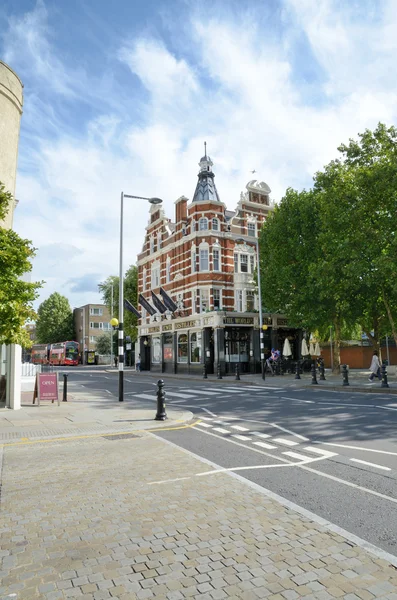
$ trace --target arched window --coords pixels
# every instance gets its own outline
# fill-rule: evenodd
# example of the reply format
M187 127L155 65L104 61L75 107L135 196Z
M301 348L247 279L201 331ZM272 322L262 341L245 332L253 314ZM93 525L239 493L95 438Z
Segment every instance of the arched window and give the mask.
M212 221L212 230L215 231L219 231L219 220L217 218L213 218Z
M193 246L191 250L191 272L194 273L197 271L197 263L196 254L197 254L195 245Z
M201 217L199 221L199 231L208 230L208 219L205 217Z
M200 244L199 251L199 270L202 271L208 271L209 269L209 249L208 244Z
M213 265L212 266L214 271L220 272L221 270L221 257L220 246L218 245L214 245L212 252Z
M190 335L190 363L201 363L201 342L202 336L201 332L195 332Z
M178 334L178 358L177 362L180 363L187 363L188 361L188 338L187 334L183 333L182 334Z

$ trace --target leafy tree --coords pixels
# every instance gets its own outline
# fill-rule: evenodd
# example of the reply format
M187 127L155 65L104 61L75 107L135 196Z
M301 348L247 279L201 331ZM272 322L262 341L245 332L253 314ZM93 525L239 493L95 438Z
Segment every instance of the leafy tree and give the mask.
M317 330L325 337L329 335L329 324L333 325L336 350L334 357L334 368L339 364L339 341L359 324L378 349L382 337L391 330L397 344L397 130L380 124L374 132L367 130L359 136L359 141L350 140L348 146L342 144L338 149L343 157L331 162L315 175L313 190L298 193L290 189L263 228L260 239L261 255L262 293L265 305L272 311L284 311L295 325Z
M110 355L111 351L111 339L110 334L105 334L105 333L97 337L96 342L96 349L98 353L98 354L105 355Z
M19 237L15 231L0 226L0 344L19 344L30 348L31 343L28 333L23 329L26 321L34 319L36 315L32 305L33 301L37 298L39 289L43 283L31 283L23 281L21 277L32 269L31 260L35 255L35 250L30 241ZM12 195L6 191L4 186L0 181L0 220L4 219L13 200Z
M41 303L38 309L38 316L36 326L36 337L38 343L54 343L69 340L73 340L74 336L73 314L68 299L55 291L48 299Z
M118 318L119 314L119 276L109 276L105 281L99 284L99 290L102 295L103 302L106 304L110 313L112 308L112 285L113 287L113 314L110 316ZM136 266L131 265L126 272L124 279L124 298L128 299L136 307L138 295L138 271ZM128 311L124 310L124 329L125 335L130 335L133 342L137 337L137 317Z

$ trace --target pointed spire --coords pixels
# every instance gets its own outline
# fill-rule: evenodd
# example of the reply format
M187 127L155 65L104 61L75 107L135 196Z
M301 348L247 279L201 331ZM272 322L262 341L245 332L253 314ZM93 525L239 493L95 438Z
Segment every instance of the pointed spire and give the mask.
M207 154L207 143L204 141L204 150L205 152L199 163L200 169L198 176L198 180L195 192L192 200L198 202L211 201L219 202L220 200L214 181L215 176L212 170L213 163L211 159Z

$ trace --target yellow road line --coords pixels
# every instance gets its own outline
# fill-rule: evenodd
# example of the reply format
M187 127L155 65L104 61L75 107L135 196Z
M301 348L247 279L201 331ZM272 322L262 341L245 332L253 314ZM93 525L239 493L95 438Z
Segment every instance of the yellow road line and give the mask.
M150 432L151 433L159 431L169 431L188 428L192 427L200 421L197 421L191 424L165 428L159 428L139 430L134 430L119 432L110 432L93 434L89 434L77 436L71 436L47 439L29 440L29 438L21 438L20 440L9 442L0 442L0 445L5 446L18 446L62 441L72 441L82 439L86 439L94 437L103 437L115 435L128 435L138 433Z

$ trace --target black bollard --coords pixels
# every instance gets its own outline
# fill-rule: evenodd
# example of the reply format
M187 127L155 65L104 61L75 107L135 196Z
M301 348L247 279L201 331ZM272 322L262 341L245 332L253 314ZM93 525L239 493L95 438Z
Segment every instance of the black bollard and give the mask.
M63 402L67 402L67 382L68 374L64 373L63 376Z
M347 365L345 364L342 365L343 382L342 386L348 386L350 385L348 379L348 374Z
M300 362L299 359L296 363L296 370L295 379L301 379L300 374Z
M317 378L316 375L316 367L314 359L312 362L311 371L312 379L311 384L318 384Z
M207 367L205 363L204 362L203 371L203 377L204 379L208 379L207 372Z
M320 379L321 381L325 381L326 380L325 375L325 371L324 362L322 361L321 360L319 368L320 372Z
M217 369L217 379L222 379L221 368L220 362L219 364L218 362Z
M381 368L382 372L382 379L381 388L389 388L389 384L388 383L386 366L384 363Z
M240 381L240 377L239 366L237 362L235 369L235 380L236 380Z
M155 418L155 420L159 420L163 421L167 419L167 416L165 408L165 400L164 381L160 379L157 384L158 385L157 396L157 412Z

